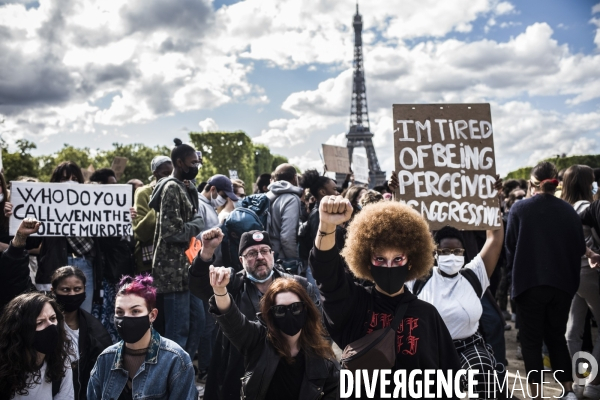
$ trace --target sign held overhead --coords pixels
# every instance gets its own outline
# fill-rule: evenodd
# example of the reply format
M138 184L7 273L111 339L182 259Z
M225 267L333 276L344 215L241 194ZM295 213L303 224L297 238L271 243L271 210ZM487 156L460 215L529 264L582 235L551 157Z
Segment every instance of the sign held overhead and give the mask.
M361 183L369 183L369 171L368 160L366 156L359 154L354 151L352 159L352 169L354 176L355 181Z
M490 104L403 104L393 105L395 169L398 173L399 187L399 198L420 212L429 222L431 229L436 230L446 225L451 225L459 229L482 230L497 229L501 226L497 193L493 186L496 179L496 168L490 108Z
M346 174L350 172L350 164L348 152L348 148L346 147L337 146L322 144L324 162L326 166L328 171Z

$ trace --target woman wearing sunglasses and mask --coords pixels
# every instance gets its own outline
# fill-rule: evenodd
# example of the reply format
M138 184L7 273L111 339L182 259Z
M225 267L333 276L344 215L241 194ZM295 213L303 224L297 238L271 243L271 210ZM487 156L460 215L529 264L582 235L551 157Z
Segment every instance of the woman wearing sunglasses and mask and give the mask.
M325 196L320 204L320 219L319 230L309 261L323 298L323 306L328 331L334 341L341 349L377 331L391 326L398 312L400 319L395 338L395 357L392 361L391 370L406 370L407 376L413 370L439 369L457 371L461 366L450 335L443 320L434 306L418 299L404 287L405 282L425 276L429 273L432 267L434 246L426 220L409 206L398 203L382 202L368 205L354 217L349 225L345 246L340 255L336 245L334 232L337 226L351 219L353 211L350 201L339 196ZM345 273L343 256L354 277L374 282L375 287L366 287L355 284L352 276ZM386 365L377 368L391 368Z
M64 315L64 326L73 348L71 356L71 364L73 372L73 384L75 396L74 400L85 400L89 377L97 358L103 350L113 344L108 332L98 320L81 307L87 295L85 291L86 281L86 276L78 267L66 266L56 270L51 278L52 292Z
M241 398L246 399L270 400L281 399L338 399L339 368L330 344L324 339L326 333L321 324L321 315L303 287L293 279L281 278L273 282L260 301L259 321L250 321L240 312L227 291L231 270L227 268L210 266L210 282L215 295L209 300L210 309L225 335L244 356L246 373L242 379Z
M149 276L139 276L133 278L129 276L122 277L116 297L115 325L122 341L106 349L98 358L90 378L87 391L88 400L113 399L117 400L142 399L160 399L165 400L196 399L198 396L194 380L194 369L189 355L176 343L159 335L151 326L159 313L155 307L156 299L156 288L152 286L153 279Z

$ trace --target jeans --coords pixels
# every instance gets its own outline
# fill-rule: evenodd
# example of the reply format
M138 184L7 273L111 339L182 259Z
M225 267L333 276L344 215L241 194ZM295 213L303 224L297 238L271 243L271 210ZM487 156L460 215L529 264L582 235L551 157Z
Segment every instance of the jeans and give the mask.
M190 327L190 316L191 312L190 307L190 297L191 295L189 291L166 293L164 295L164 305L165 327L165 337L172 340L178 344L181 348L185 349L189 335Z
M582 266L580 274L580 286L572 301L566 335L567 343L571 357L577 352L582 350L583 338L586 316L589 308L592 312L596 321L600 321L600 302L599 275L596 269L592 269L588 266ZM593 355L597 361L600 361L600 332L593 345Z
M560 382L572 382L572 368L571 359L567 345L565 335L569 313L573 296L562 290L549 286L537 286L527 290L515 298L517 305L517 312L520 325L519 331L524 363L527 373L531 371L539 371L530 375L530 382L540 382L540 371L543 370L542 348L543 342L547 345L552 366L556 379Z
M92 313L92 306L94 294L94 282L93 263L93 259L90 257L76 257L76 258L69 256L67 259L67 265L79 268L83 272L86 277L86 282L85 287L86 297L83 303L80 308L88 312L88 313Z
M199 348L199 344L201 340L201 337L204 331L206 322L204 303L202 300L190 293L190 327L188 339L184 349L189 355L192 360L193 360L195 353Z
M505 324L503 316L499 315L495 307L491 302L490 296L485 295L481 298L481 302L483 310L480 320L481 325L485 334L485 342L491 346L496 360L499 363L506 365L506 350L504 332L504 326Z
M198 367L199 371L207 370L209 368L216 337L216 329L217 325L216 322L212 316L208 311L208 304L204 303L205 322L205 326L199 341L198 350Z

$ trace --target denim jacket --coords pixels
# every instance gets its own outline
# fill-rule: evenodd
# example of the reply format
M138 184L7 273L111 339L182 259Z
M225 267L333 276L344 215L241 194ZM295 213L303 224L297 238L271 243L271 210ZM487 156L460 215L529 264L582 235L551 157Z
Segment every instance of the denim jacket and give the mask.
M195 384L195 375L192 362L189 356L181 347L171 340L162 337L152 328L150 345L146 358L135 375L132 382L132 399L168 399L173 400L186 399L196 399L198 396ZM123 341L107 348L98 358L91 375L87 391L87 400L117 400L126 385L129 374L124 368L123 361Z

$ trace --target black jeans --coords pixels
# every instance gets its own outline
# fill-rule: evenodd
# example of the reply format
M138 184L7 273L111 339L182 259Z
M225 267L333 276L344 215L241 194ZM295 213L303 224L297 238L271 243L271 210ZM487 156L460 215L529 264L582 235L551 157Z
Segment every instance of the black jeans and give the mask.
M524 363L527 374L531 371L539 371L531 374L528 382L539 384L543 368L542 347L544 341L548 347L552 371L562 370L555 375L559 382L572 382L572 369L571 360L566 341L565 335L569 312L573 296L559 289L548 286L538 286L527 290L515 298L520 329L520 339ZM544 379L551 379L551 376Z

